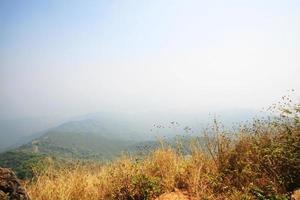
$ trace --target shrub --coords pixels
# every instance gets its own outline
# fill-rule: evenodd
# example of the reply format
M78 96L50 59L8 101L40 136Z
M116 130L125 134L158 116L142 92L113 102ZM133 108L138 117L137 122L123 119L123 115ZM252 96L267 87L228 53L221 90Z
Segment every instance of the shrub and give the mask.
M227 184L240 189L247 187L253 184L265 193L269 193L268 188L273 188L275 192L283 193L292 191L300 186L300 128L299 117L300 105L295 105L288 108L278 109L281 111L277 117L266 120L254 120L254 123L240 130L240 134L238 138L230 143L232 143L231 147L226 149L226 153L222 152L222 154L218 153L217 156L223 158L218 160L220 175Z

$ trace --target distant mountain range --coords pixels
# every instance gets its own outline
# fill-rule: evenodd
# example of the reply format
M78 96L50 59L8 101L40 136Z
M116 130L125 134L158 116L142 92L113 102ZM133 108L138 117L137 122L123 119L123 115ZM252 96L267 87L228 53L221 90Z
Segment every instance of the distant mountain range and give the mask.
M1 141L0 146L4 152L0 154L0 166L10 167L15 168L19 166L24 172L24 167L20 167L31 162L36 162L36 160L45 156L59 157L63 159L87 159L106 160L111 159L125 152L134 153L154 148L158 146L157 141L158 138L168 142L172 145L177 144L173 136L180 135L186 135L182 140L186 143L186 138L196 137L207 124L212 121L213 117L207 115L181 114L171 113L167 114L157 113L129 114L119 113L95 113L73 118L73 119L56 126L57 122L53 121L46 123L41 121L33 120L19 122L15 121L0 122L0 130ZM221 120L231 128L233 122L247 120L253 117L253 112L239 112L234 114L228 113L221 115ZM27 125L20 126L23 122ZM48 126L54 124L52 128Z
M61 119L53 118L27 118L23 119L16 119L0 120L0 152L2 152L6 150L15 148L21 145L31 141L33 139L41 135L47 130L52 127L55 126L59 125L63 121Z
M64 142L66 137L74 137L81 138L81 142L93 137L98 140L106 140L126 141L141 141L154 140L158 137L164 136L169 137L180 134L185 134L187 126L190 130L190 134L197 135L208 123L212 122L214 115L204 114L168 113L158 113L153 112L145 113L124 113L103 112L84 115L67 120L43 118L37 119L0 120L0 152L10 149L13 149L28 143L33 140L45 141L45 137L50 138L55 135L59 135ZM222 122L230 127L233 122L245 121L252 118L255 112L247 110L241 110L233 112L227 111L220 112L220 118ZM172 124L171 122L177 122Z

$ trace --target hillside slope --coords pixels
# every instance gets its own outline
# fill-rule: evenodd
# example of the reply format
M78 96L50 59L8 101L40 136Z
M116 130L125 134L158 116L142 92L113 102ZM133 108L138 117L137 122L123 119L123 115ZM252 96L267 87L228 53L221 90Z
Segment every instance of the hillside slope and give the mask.
M48 133L19 148L26 151L35 153L40 154L52 155L61 157L79 159L109 159L119 154L124 150L130 145L135 143L131 141L112 139L106 138L98 134L93 133L75 132L48 132Z

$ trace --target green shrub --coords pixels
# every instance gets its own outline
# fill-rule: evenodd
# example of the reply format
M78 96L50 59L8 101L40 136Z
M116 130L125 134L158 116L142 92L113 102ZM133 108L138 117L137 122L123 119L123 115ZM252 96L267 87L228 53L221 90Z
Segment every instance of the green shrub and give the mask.
M161 188L159 182L160 182L159 178L155 177L148 176L144 174L139 174L134 176L133 175L132 181L133 187L135 192L134 199L139 200L145 200L150 199L155 196L159 195L161 192Z

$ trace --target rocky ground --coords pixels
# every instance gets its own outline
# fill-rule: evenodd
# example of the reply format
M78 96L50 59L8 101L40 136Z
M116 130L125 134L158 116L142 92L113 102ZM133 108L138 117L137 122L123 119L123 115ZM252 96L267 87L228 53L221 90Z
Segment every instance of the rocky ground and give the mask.
M12 170L5 168L1 168L0 166L0 200L28 200L30 199L26 192L26 190L21 186L20 182L17 178L15 174Z

